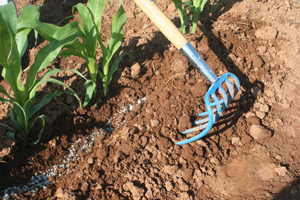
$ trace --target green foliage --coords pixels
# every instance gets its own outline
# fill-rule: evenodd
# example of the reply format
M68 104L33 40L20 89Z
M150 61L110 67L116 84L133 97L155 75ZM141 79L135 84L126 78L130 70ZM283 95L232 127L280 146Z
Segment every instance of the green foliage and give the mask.
M186 28L188 25L190 20L190 16L187 15L187 12L190 6L191 6L190 1L186 2L182 2L181 0L172 0L174 3L177 10L179 14L181 25L182 26L178 29L184 34L186 33Z
M192 9L193 17L192 26L190 30L191 33L194 34L195 34L197 26L200 13L203 11L205 5L208 0L193 0L193 7L190 9Z
M55 69L45 72L43 76L37 79L37 73L46 68L57 56L63 47L66 45L72 44L79 35L78 32L79 28L77 22L72 22L61 28L56 26L38 21L39 17L39 7L35 6L25 5L18 18L17 19L16 10L14 5L12 2L0 7L0 63L3 67L2 76L9 84L14 94L14 97L10 96L9 95L2 85L0 85L0 92L5 95L6 98L0 97L0 101L5 102L10 102L14 105L10 112L10 117L12 122L16 128L16 133L8 133L11 137L23 131L29 133L38 118L42 120L43 127L38 136L38 140L32 143L35 144L40 140L45 123L45 116L41 115L35 118L29 126L29 121L42 107L50 102L53 97L59 96L63 93L73 94L80 102L80 99L72 89L63 83L55 79L48 77L58 73L61 69ZM24 54L27 47L27 36L34 27L36 37L38 33L49 40L49 44L42 48L36 55L34 63L31 65L27 75L25 84L23 86L20 82L20 77L22 73L21 59ZM58 90L53 93L46 94L39 104L35 104L36 90L39 86L46 82L52 82L60 85L68 89L67 91L60 91Z
M105 0L89 0L86 7L80 3L73 7L73 15L76 7L80 15L80 31L81 43L77 39L73 44L65 46L66 48L61 54L62 57L67 57L72 55L77 56L83 58L86 62L88 71L90 75L90 80L87 80L85 84L86 90L87 91L85 100L83 106L87 105L93 94L97 94L97 89L96 85L97 81L97 76L99 75L102 81L104 90L104 95L107 95L108 90L110 82L112 78L113 73L117 70L119 62L126 53L123 53L117 57L110 67L110 63L114 55L120 47L123 40L124 30L123 32L123 27L127 20L124 10L121 4L122 1L120 0L120 5L119 9L113 18L111 25L111 31L112 35L110 39L107 48L102 41L102 37L100 32L101 28L101 16L104 10L105 6ZM102 50L103 57L103 61L102 70L99 70L96 56L97 52L98 42Z
M187 11L189 10L191 14L193 14L192 26L190 29L190 33L195 34L197 26L200 13L203 11L204 7L208 0L198 0L188 1L182 2L182 0L172 0L175 4L175 6L179 14L180 19L181 23L181 27L178 29L184 34L185 34L185 30L188 25L190 21L190 16L186 14L188 13Z

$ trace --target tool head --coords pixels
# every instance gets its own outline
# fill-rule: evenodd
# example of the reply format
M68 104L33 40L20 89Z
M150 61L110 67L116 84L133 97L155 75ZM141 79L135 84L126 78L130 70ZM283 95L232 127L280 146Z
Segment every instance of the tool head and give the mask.
M213 125L218 119L222 113L226 108L230 102L234 99L234 97L240 89L240 83L238 79L234 74L230 73L226 73L220 77L217 81L213 83L206 94L205 99L205 103L207 111L197 115L201 118L193 123L198 126L197 127L186 130L181 134L185 134L203 130L202 132L195 136L186 140L175 143L180 145L189 143L199 139L206 135L209 132ZM231 80L229 79L231 76Z

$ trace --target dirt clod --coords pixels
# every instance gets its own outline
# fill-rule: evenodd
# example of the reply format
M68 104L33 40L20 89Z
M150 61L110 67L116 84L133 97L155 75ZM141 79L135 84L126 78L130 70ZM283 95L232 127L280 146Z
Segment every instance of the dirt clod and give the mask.
M270 138L272 135L271 131L260 125L251 125L249 132L249 133L253 138L256 141L260 143L263 143L264 140Z
M136 78L140 76L141 71L141 67L139 63L135 63L132 67L131 65L131 76L134 78Z
M287 171L286 167L277 167L279 168L275 168L275 170L279 176L285 176L285 175Z

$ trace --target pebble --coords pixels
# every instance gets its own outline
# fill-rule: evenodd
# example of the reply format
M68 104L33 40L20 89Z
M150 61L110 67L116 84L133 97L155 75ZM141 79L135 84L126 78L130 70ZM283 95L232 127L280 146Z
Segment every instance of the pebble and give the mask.
M179 190L183 192L187 192L189 190L189 186L181 179L178 179L178 183L179 185L178 186Z
M248 112L247 114L246 112L245 118L248 119L250 117L255 117L256 116L254 112Z
M285 176L285 175L287 171L286 167L277 167L279 168L275 168L275 170L279 176Z
M259 108L259 111L267 113L269 112L269 106L265 104L261 104Z
M240 143L240 138L238 137L232 137L232 139L231 143L234 145L236 145Z
M254 70L255 68L258 69L262 68L263 64L264 66L264 61L256 54L254 54L252 59L252 63Z
M237 58L235 54L231 53L227 55L226 59L231 62L235 62Z
M248 122L246 123L249 123L251 125L260 125L261 124L261 120L257 117L255 116L250 116L252 117L248 117L246 121Z
M64 192L63 192L62 188L58 188L55 193L55 197L60 198L62 198L64 196Z
M249 133L255 141L256 141L260 143L261 143L266 139L270 138L272 135L271 131L267 129L260 125L251 125L249 132Z
M150 120L151 126L153 127L158 126L160 122L158 121L160 120L155 119L154 120Z
M132 67L131 65L131 76L134 78L140 77L139 76L141 72L141 67L139 63L135 63Z
M171 191L173 188L173 186L171 182L169 181L168 180L165 184L165 187L167 191Z
M266 113L265 112L257 111L256 114L257 117L261 119L264 119L266 115Z

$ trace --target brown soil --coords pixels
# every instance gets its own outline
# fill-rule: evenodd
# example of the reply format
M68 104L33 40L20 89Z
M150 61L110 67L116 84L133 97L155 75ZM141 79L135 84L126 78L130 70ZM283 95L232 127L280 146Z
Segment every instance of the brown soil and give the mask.
M144 13L134 14L140 10L135 7L133 1L123 1L128 20L125 29L125 38L121 50L132 54L133 59L131 63L127 57L122 61L112 81L108 97L103 97L99 82L99 93L86 108L80 110L74 98L64 95L55 99L42 110L47 117L47 124L40 143L34 146L20 147L8 154L13 141L2 140L0 146L4 157L0 162L0 198L35 199L300 199L300 148L299 123L300 103L299 99L300 27L300 2L295 0L282 1L278 0L269 1L227 0L212 16L208 7L201 15L196 35L186 34L187 38L218 76L228 72L234 73L240 80L242 89L206 137L190 144L179 146L174 143L185 138L179 133L192 126L197 114L205 111L204 98L209 84L200 73L191 67L185 58L160 32ZM71 7L80 1L16 0L19 12L25 4L41 5L41 21L57 23L71 14ZM86 74L85 62L74 57L66 59L57 58L49 68L74 68ZM85 91L82 80L67 71L58 74L57 78L64 81L78 92L83 99ZM110 22L117 9L117 3L111 8L107 5L102 24L103 40L107 42L110 37ZM172 0L155 1L167 15L179 26L179 19ZM35 54L46 43L40 39L38 48L31 46L23 63L31 64ZM1 123L11 126L8 116L10 105L0 104ZM37 99L41 98L47 91L57 89L55 85L47 84L40 89ZM102 103L94 106L97 98L102 98ZM7 128L1 127L1 138ZM9 89L6 82L2 80L1 84ZM101 52L98 57L101 64ZM37 125L35 132L40 131Z

